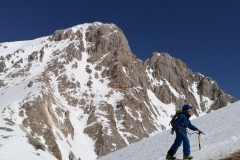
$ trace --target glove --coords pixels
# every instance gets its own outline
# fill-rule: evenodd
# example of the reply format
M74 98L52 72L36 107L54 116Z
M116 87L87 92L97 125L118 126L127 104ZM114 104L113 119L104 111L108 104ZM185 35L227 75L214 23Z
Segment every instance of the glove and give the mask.
M201 130L198 130L199 135L200 134L204 134L205 135Z

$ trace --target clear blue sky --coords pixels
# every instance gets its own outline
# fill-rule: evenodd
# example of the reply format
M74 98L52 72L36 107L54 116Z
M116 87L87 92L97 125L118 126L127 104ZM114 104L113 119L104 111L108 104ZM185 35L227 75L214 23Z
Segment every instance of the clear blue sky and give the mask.
M97 21L105 23L114 23L122 29L128 40L131 50L140 59L144 60L150 57L153 52L167 52L172 56L180 59L184 61L192 71L201 73L206 76L210 77L217 82L220 87L234 97L240 100L240 72L239 74L240 65L240 0L137 0L92 0L88 1L74 0L28 0L18 1L9 0L0 2L0 43L4 42L35 39L36 38L52 34L55 30L68 28L83 23L91 23Z

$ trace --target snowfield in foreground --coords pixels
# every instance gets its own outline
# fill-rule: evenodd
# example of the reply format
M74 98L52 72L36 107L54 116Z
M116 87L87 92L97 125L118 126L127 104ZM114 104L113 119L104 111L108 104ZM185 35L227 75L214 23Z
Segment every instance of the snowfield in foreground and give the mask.
M194 159L201 160L215 160L225 156L240 149L240 135L239 131L240 125L240 101L239 101L232 104L196 119L192 120L192 124L196 126L207 135L201 135L201 150L199 150L198 141L198 134L189 135L190 142L192 155ZM161 160L165 159L166 153L171 146L175 138L175 135L171 135L170 130L166 130L168 131L163 132L122 149L100 158L99 160ZM177 158L182 158L183 154L182 148L181 146L176 154Z

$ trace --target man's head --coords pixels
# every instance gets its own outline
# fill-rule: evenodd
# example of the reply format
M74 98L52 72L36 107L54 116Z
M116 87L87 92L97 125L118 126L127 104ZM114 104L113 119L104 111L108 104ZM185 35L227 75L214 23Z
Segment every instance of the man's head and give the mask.
M192 106L189 104L187 104L182 107L182 112L186 113L190 115L192 115Z

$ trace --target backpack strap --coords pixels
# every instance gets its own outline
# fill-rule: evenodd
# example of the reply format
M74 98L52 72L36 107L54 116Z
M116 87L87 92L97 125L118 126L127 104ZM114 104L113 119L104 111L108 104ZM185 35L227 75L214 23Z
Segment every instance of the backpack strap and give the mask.
M186 120L187 117L186 116L184 113L182 113L184 117L180 124L182 127L183 125L183 124Z

